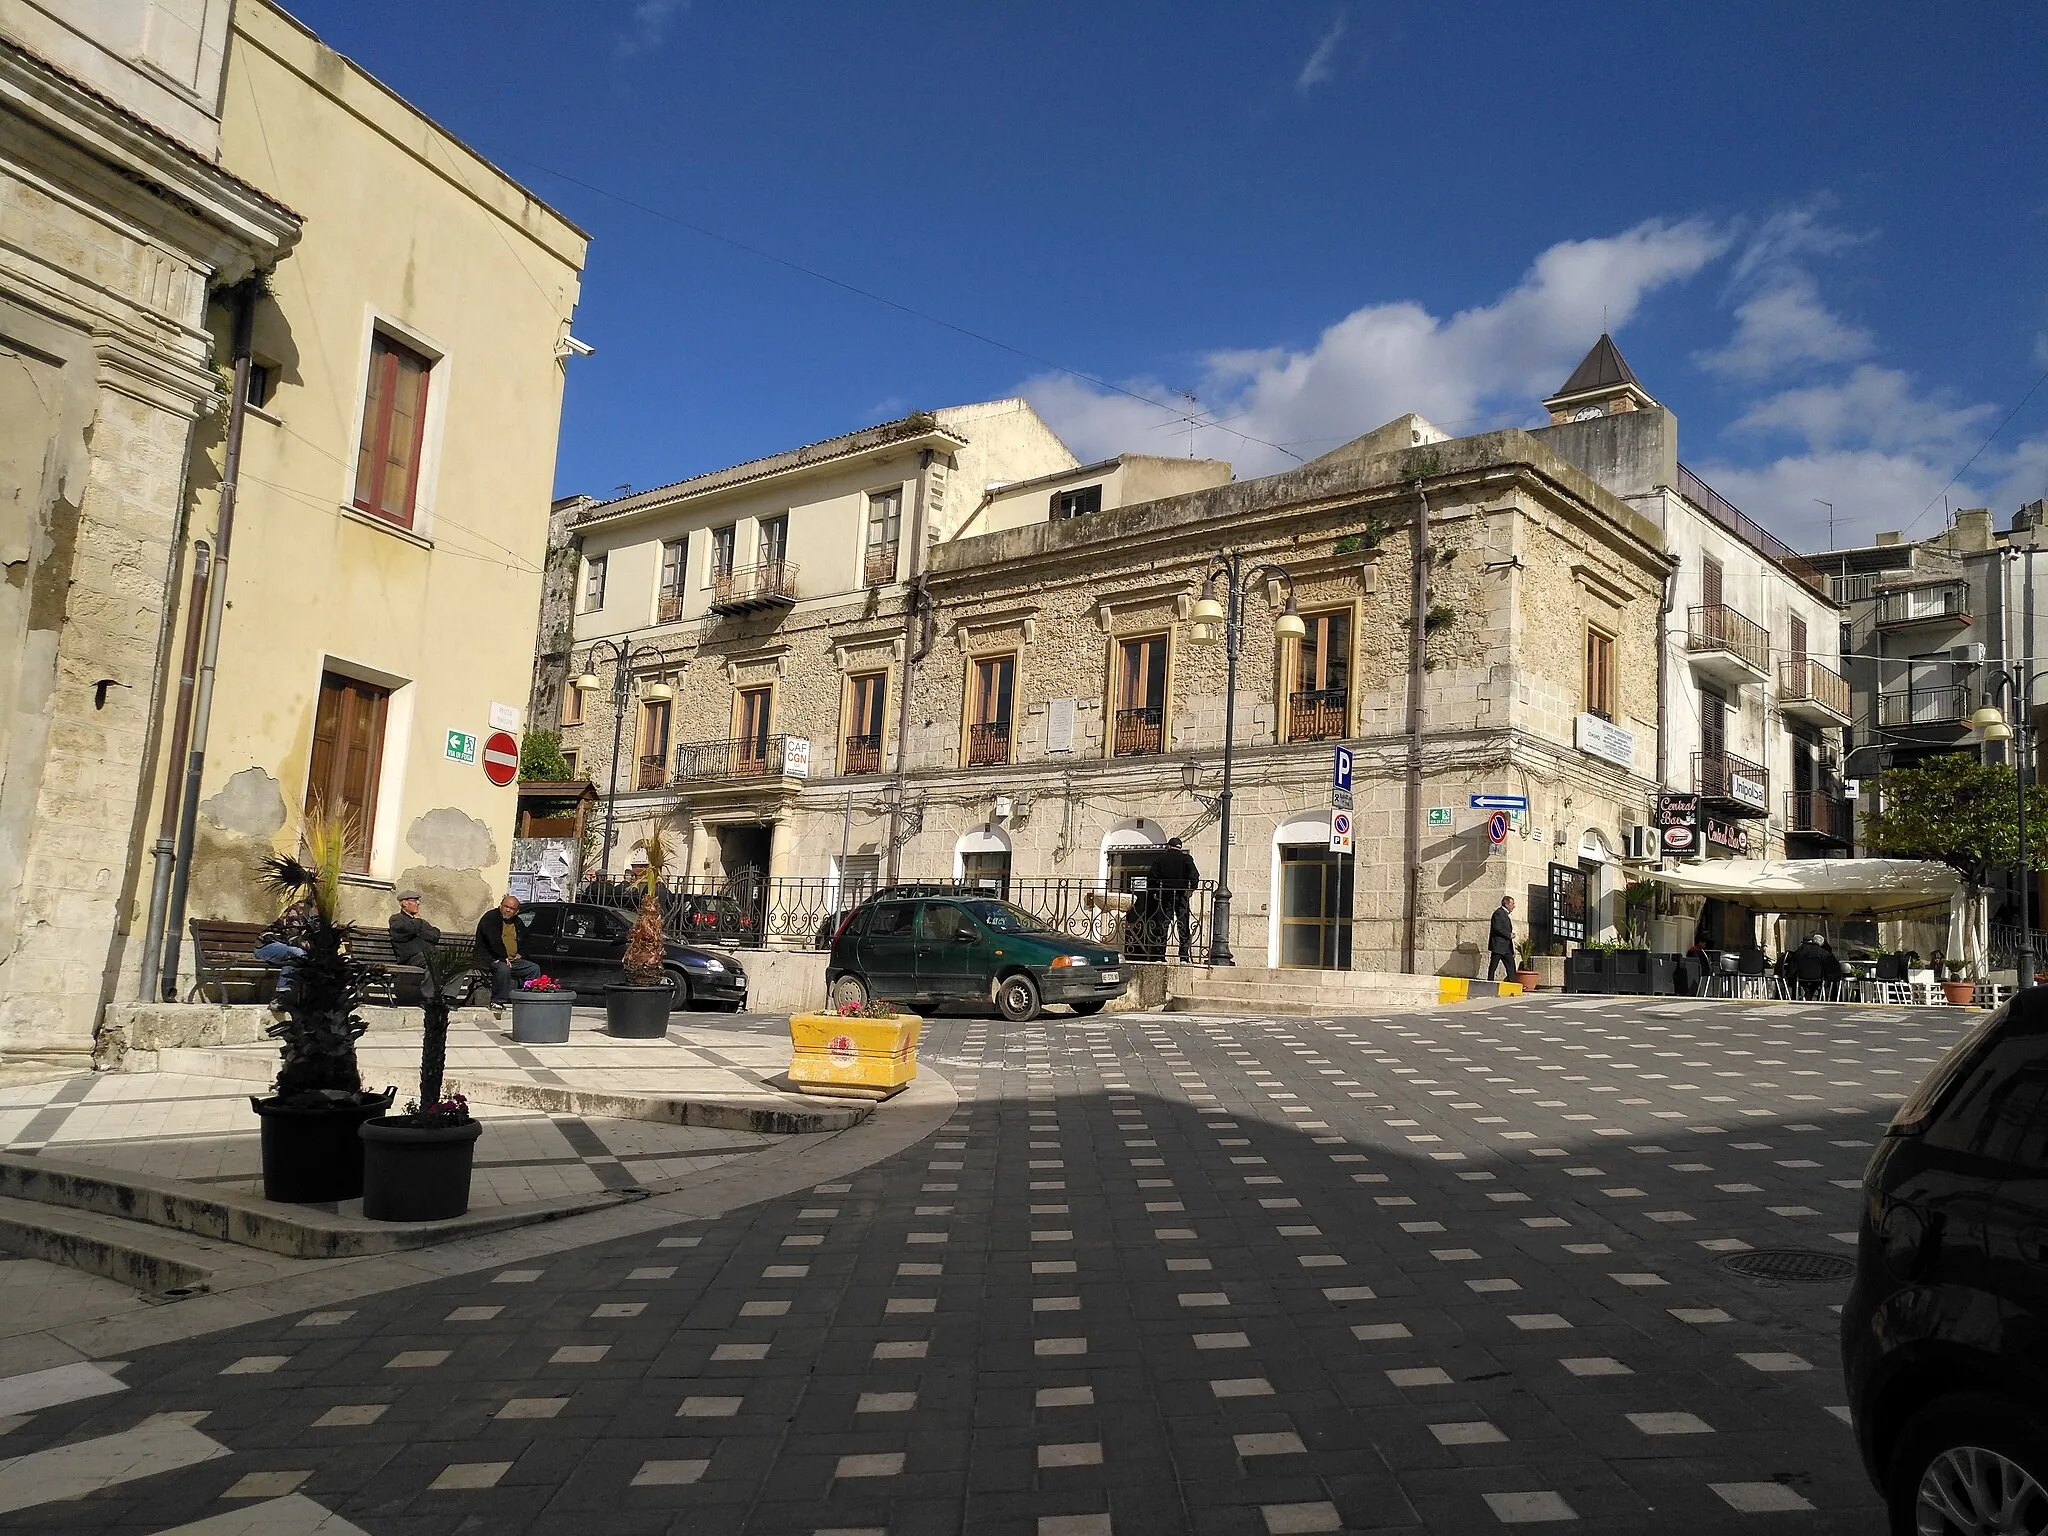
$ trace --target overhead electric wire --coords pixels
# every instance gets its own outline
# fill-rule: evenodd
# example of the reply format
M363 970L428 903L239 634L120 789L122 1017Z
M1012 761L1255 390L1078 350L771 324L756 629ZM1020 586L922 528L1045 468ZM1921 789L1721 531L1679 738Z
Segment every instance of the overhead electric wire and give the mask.
M2020 413L2048 379L2048 371L2044 371L2017 404L1954 473L1923 509L1901 532L1908 533L1931 511L1936 502L1941 501L1995 439Z
M689 231L875 303L1094 386L1135 400L1184 421L1187 414L1174 406L1091 373L1071 367L962 324L928 312L661 209L516 154L506 154L504 158ZM1226 427L1215 427L1246 442L1272 449L1300 462L1306 461L1289 447Z

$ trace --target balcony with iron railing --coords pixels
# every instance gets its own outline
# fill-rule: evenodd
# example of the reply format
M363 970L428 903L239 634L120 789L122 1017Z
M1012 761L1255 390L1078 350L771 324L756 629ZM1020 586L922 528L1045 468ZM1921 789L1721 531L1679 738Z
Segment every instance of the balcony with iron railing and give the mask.
M656 622L663 624L679 622L684 617L684 596L680 591L664 590L658 596Z
M1842 847L1852 847L1854 839L1854 807L1847 799L1821 792L1792 790L1786 793L1786 835Z
M1157 755L1164 751L1164 706L1152 705L1116 710L1113 721L1113 756Z
M1769 675L1770 643L1769 632L1726 604L1697 605L1689 610L1687 653L1694 672L1712 681L1735 688L1764 682Z
M664 788L667 782L667 763L664 755L641 756L638 760L634 780L634 789L643 791Z
M713 573L710 612L725 615L789 608L796 600L795 588L798 566L791 561L773 561L747 568Z
M865 585L876 586L889 584L896 579L899 549L896 543L872 546L865 550L863 576Z
M969 766L987 766L1010 764L1012 746L1011 723L1007 718L994 721L971 723L968 729L967 748L967 761Z
M1825 726L1846 726L1852 719L1851 689L1846 679L1829 667L1811 658L1794 657L1781 662L1779 668L1779 705L1784 714Z
M1726 814L1760 817L1768 814L1769 772L1764 766L1724 751L1719 753L1701 752L1693 754L1694 789L1701 799L1714 805Z
M1968 625L1972 620L1969 584L1959 579L1883 591L1878 594L1875 621L1879 628L1889 630L1912 628L1954 628Z
M1344 688L1293 691L1288 698L1288 741L1342 740L1347 734L1348 690Z
M1879 693L1878 698L1878 726L1887 729L1927 728L1942 735L1967 730L1972 707L1968 688L1962 685L1940 685Z
M786 738L781 735L683 743L674 750L674 779L678 782L780 778L784 772Z
M847 775L877 774L882 770L882 738L880 732L850 735L844 738L841 771Z

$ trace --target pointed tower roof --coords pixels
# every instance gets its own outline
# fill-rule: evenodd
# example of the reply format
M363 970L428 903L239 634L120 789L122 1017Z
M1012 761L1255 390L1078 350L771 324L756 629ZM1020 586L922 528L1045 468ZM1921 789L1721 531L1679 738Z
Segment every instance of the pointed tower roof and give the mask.
M1556 393L1543 402L1557 423L1577 414L1588 414L1597 406L1601 415L1623 410L1653 407L1658 403L1643 389L1609 334L1604 332Z

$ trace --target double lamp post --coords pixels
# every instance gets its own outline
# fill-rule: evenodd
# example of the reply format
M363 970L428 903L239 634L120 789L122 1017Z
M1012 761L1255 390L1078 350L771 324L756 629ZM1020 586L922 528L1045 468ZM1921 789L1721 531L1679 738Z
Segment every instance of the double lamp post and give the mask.
M2016 856L2015 867L2018 889L2018 935L2015 962L2017 986L2025 988L2034 984L2031 872L2026 817L2027 778L2033 755L2032 695L2035 682L2047 672L2027 670L2022 664L1994 672L1986 689L1984 704L1971 716L1971 726L1987 744L2012 740L2017 793ZM2014 712L2014 723L2008 724L1999 701Z
M603 686L594 669L600 660L608 658L616 663L612 689L614 731L605 804L605 823L600 877L608 882L614 838L615 802L618 791L619 763L623 724L632 695L632 667L648 659L663 660L661 649L652 643L635 646L628 637L618 640L596 640L586 654L584 671L572 679L571 686L586 696L594 693ZM674 696L669 684L656 680L641 692L647 702L666 702Z

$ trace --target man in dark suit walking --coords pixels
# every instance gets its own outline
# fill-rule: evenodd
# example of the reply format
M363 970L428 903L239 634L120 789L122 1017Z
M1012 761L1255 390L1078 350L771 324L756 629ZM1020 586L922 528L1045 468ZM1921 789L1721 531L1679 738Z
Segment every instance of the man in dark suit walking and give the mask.
M1498 908L1492 913L1489 943L1489 963L1487 980L1495 980L1495 966L1500 968L1504 978L1511 979L1515 973L1515 945L1513 915L1515 904L1513 896L1504 896Z

